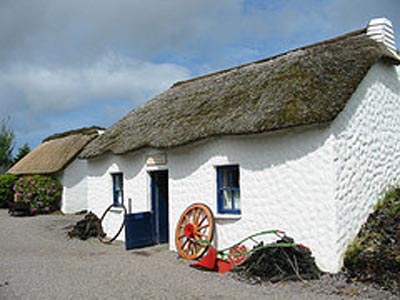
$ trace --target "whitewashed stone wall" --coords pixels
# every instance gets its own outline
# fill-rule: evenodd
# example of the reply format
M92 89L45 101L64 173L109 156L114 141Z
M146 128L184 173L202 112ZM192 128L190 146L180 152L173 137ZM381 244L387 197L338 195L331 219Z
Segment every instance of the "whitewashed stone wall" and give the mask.
M342 262L342 257L347 246L354 238L386 188L391 184L399 183L400 179L400 83L399 68L381 63L374 66L369 72L344 110L332 124L333 131L337 140L335 148L337 155L335 162L336 169L335 180L335 194L337 217L337 228L338 232L336 256L338 260L337 265L340 266Z
M63 186L62 198L61 205L61 211L65 213L73 213L78 212L84 210L88 208L87 191L87 162L84 160L74 159L61 174L59 177L60 181Z
M226 247L252 233L268 229L281 229L316 251L316 255L327 258L323 265L329 267L330 257L324 254L334 248L335 238L335 218L333 198L334 192L333 149L330 137L326 135L326 130L314 128L312 129L274 134L240 137L227 137L176 149L168 152L168 164L161 169L168 169L169 173L170 248L175 250L174 239L175 228L182 211L191 204L197 202L206 203L216 214L216 172L215 167L219 165L240 164L240 176L242 212L241 216L216 215L216 241L218 247ZM151 210L150 199L150 180L148 172L159 168L145 166L146 155L150 151L144 151L136 155L109 156L89 161L89 190L88 196L90 209L99 216L112 202L112 181L110 173L117 172L124 172L124 197L126 202L129 197L133 199L133 212L146 211ZM106 233L115 232L120 223L116 211L104 222ZM315 236L323 236L323 241L318 240ZM118 239L124 239L123 233Z
M331 124L319 127L301 128L268 134L239 137L222 137L167 151L168 164L160 168L169 170L169 227L170 249L175 250L174 240L175 226L182 212L192 203L201 202L207 204L215 214L217 227L215 239L218 249L229 246L250 234L266 229L280 229L285 231L297 241L310 247L321 269L332 272L339 271L345 247L355 235L378 199L379 194L390 183L399 181L399 120L399 80L395 68L378 63L370 71L353 96L344 110ZM124 199L132 198L133 212L150 211L150 180L148 172L154 170L145 166L146 156L151 150L122 156L109 155L89 161L88 194L89 208L99 215L112 203L112 185L111 172L124 172ZM240 165L241 216L217 215L216 166L235 164ZM122 214L118 210L113 212L105 223L107 233L117 230ZM122 232L120 239L125 238Z
M174 241L174 232L179 216L190 203L201 202L207 204L215 214L217 227L216 240L218 248L225 248L253 233L270 229L281 229L298 241L311 247L321 267L330 270L334 253L331 249L335 249L335 208L333 200L334 192L333 146L331 138L321 129L302 130L269 135L246 137L230 137L222 138L194 147L186 147L174 150L168 154L170 182L169 188L170 212L170 231L171 241ZM234 164L240 165L241 213L239 217L235 215L217 215L216 166ZM170 242L171 249L175 249L175 244Z
M106 209L113 203L113 190L112 173L123 172L124 180L124 204L128 210L128 199L132 199L132 212L142 212L151 210L149 194L150 179L145 166L145 154L142 152L127 155L119 156L108 155L95 159L89 161L88 168L88 187L89 185L88 194L89 209L99 217L101 217ZM111 237L117 232L121 224L123 217L123 211L119 208L114 208L107 214L103 224L103 228L107 235ZM123 230L117 239L121 240L125 240L125 233Z

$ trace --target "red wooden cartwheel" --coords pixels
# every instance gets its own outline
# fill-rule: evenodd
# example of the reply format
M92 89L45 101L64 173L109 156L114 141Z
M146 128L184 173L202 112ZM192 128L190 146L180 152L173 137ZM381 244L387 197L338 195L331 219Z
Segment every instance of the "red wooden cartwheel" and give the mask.
M229 261L231 262L233 266L238 266L244 263L245 262L247 258L248 250L246 246L242 244L238 244L231 248L230 248L228 253L232 255L228 256Z
M182 214L178 222L175 235L176 248L181 257L192 260L199 258L205 251L208 245L196 243L197 240L205 240L212 241L214 230L214 217L209 207L204 204L196 203L188 207Z

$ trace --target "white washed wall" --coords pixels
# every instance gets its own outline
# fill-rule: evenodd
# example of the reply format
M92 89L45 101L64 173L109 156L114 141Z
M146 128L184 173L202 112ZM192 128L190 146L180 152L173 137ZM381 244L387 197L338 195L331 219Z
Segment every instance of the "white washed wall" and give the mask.
M216 174L215 165L240 164L241 216L215 215L217 227L216 238L218 248L223 248L231 245L252 233L270 229L281 229L298 241L311 247L321 267L330 270L334 253L335 233L334 189L333 150L331 140L324 130L310 129L297 132L295 131L277 134L242 137L226 137L193 147L185 147L171 151L168 156L170 182L169 189L170 211L170 241L174 240L175 227L181 213L190 203L201 202L207 204L215 214L217 210ZM175 244L171 242L169 247L175 250Z
M216 213L216 165L240 164L240 177L242 212L241 216L217 216L217 223L216 239L218 247L226 247L248 235L262 230L273 229L284 230L298 241L310 246L318 257L325 257L320 261L321 267L328 268L332 257L328 255L334 249L335 235L335 216L333 199L334 187L333 182L334 178L332 144L326 130L314 128L305 130L263 135L240 137L226 137L175 149L168 152L168 163L166 167L169 173L170 248L174 249L174 233L177 222L184 209L194 202L206 203ZM157 168L145 167L146 150L136 155L109 156L89 161L89 208L99 216L112 202L112 187L111 172L124 172L124 190L125 203L129 197L133 199L133 212L150 211L150 182L148 172ZM104 223L106 233L115 232L120 223L117 212L113 212ZM121 233L120 240L125 237Z
M87 195L87 162L84 160L75 159L68 165L66 169L61 172L60 181L63 186L63 189L61 205L61 211L65 213L73 213L78 212L84 210L88 208Z
M88 194L89 209L100 218L104 212L113 202L113 194L112 173L123 172L124 180L124 204L128 210L128 199L132 198L132 212L151 211L148 193L149 179L144 162L145 162L145 154L142 152L120 156L107 155L96 159L89 160L88 165L88 187L89 185ZM117 208L113 208L106 216L106 218L103 222L103 228L107 235L112 236L116 233L122 221L123 213L121 209ZM123 230L117 239L124 240L125 234Z
M337 154L336 164L336 184L335 195L337 210L338 234L337 251L338 267L342 262L342 257L348 243L352 241L382 195L383 191L391 184L398 183L400 178L400 86L399 75L395 67L381 63L374 66L369 72L344 110L332 124L332 130L337 138L336 150Z

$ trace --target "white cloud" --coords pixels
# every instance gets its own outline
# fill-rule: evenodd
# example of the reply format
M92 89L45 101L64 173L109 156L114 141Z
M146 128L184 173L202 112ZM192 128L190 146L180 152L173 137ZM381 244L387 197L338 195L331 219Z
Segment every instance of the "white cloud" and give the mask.
M73 67L47 67L40 65L14 64L6 69L0 70L0 116L11 116L10 126L15 130L21 144L27 141L36 147L38 132L42 134L41 139L50 134L83 126L97 125L108 126L112 124L137 105L146 101L155 95L165 90L175 82L189 77L189 70L174 64L158 64L140 61L115 55L106 55L96 62L81 68Z
M223 55L227 45L240 43L244 39L255 41L265 41L278 38L282 40L294 39L316 33L333 34L363 27L370 18L377 15L386 15L396 21L400 12L400 4L398 0L325 0L293 0L268 2L261 0L204 0L200 1L172 0L165 1L159 0L116 0L112 1L102 0L51 0L21 1L1 0L0 8L0 62L8 63L12 60L69 65L80 65L97 61L106 53L115 52L144 61L150 61L164 49L171 49L182 54L200 52L199 57L223 59Z
M57 112L77 109L89 101L97 100L108 101L115 99L126 99L132 101L132 107L147 100L152 96L166 89L176 81L188 78L190 72L182 67L171 64L157 64L139 61L129 58L113 55L108 55L91 65L80 68L65 66L61 68L36 65L16 64L5 70L1 70L0 77L0 99L10 99L1 103L6 114L21 109L21 102L26 110L33 112ZM7 95L14 95L12 100Z
M147 60L163 48L180 49L197 40L208 36L222 38L234 35L238 28L234 20L239 20L241 0L221 0L217 1L209 0L196 1L176 0L163 1L151 0L144 1L134 0L116 0L112 1L92 0L83 1L77 0L54 0L50 1L38 0L33 3L29 1L5 1L0 2L0 56L5 60L16 57L21 60L29 60L36 59L41 61L66 62L73 64L89 61L104 53L118 49L127 55L136 57L143 60Z

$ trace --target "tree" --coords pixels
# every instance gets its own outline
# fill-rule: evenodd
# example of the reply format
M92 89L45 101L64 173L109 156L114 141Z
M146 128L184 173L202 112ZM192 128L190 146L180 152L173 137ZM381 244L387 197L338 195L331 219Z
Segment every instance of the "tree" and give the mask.
M0 127L0 174L1 174L5 173L12 164L13 160L12 159L12 153L14 149L15 143L15 137L14 132L10 129L9 129L7 125L8 119L7 121L3 119L1 122Z
M26 142L23 146L18 148L18 152L16 156L13 159L13 165L15 164L31 151L31 150L28 144Z

